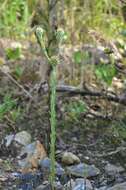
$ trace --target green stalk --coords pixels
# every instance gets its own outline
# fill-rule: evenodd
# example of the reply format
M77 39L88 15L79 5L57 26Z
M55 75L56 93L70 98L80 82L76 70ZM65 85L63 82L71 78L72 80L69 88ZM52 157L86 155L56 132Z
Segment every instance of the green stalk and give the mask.
M50 57L48 54L45 44L44 38L45 32L42 28L38 27L36 30L35 34L37 39L38 43L40 46L42 53L43 54L44 54L48 61L48 65L49 63L51 67L51 70L49 76L49 89L50 107L50 126L51 130L50 137L50 157L51 161L50 176L50 181L52 190L54 190L54 185L56 173L55 162L55 154L56 136L56 100L56 88L57 82L56 71L56 67L59 62L59 58L56 56L55 55ZM55 35L56 35L56 45L58 41L59 46L63 40L64 38L65 40L65 34L63 30L61 29L59 29ZM56 50L55 46L54 49L55 50Z
M55 165L55 151L56 135L56 108L55 110L56 102L56 82L57 84L56 79L56 66L54 66L53 65L52 70L50 74L50 121L51 129L50 140L51 138L50 151L51 166L50 177L50 181L52 189L53 190L54 190L54 184L56 172Z

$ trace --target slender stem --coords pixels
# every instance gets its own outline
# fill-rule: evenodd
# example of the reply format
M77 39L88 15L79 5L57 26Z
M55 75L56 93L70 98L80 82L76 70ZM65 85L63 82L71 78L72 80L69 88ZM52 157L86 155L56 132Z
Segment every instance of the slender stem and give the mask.
M55 107L56 103L56 66L54 66L53 65L52 70L50 74L50 121L51 129L50 140L51 138L50 150L51 166L50 179L52 190L54 190L54 184L56 171L55 170L55 151L56 135L56 111Z
M37 30L36 34L37 40L40 46L42 53L44 53L44 54L48 61L48 65L49 63L51 67L49 75L49 79L48 83L49 87L49 96L50 110L49 108L50 114L50 127L51 131L50 136L50 157L51 161L50 176L50 181L52 190L54 190L54 185L56 172L55 165L55 153L56 135L56 102L56 87L57 81L56 74L56 70L57 58L56 60L49 56L47 51L45 47L44 38L42 38L43 32L41 28ZM53 47L54 50L57 50L55 49L57 48Z

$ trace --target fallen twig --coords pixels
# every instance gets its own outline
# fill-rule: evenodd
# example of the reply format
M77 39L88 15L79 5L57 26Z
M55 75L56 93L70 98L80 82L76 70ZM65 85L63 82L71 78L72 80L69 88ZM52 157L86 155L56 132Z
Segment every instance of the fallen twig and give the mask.
M98 91L92 91L88 89L85 90L81 89L71 86L64 85L61 85L57 86L57 92L64 92L74 95L89 96L99 97L103 99L105 99L109 101L111 101L122 104L126 106L126 99L125 97L112 94L110 92Z
M81 89L73 86L63 85L57 85L56 91L58 92L65 93L66 93L73 96L79 95L84 96L89 96L96 97L110 101L121 104L126 106L126 97L121 95L119 95L119 96L114 93L110 91L95 91L88 89ZM38 92L42 91L44 92L48 92L48 88L47 83L44 83L40 85L39 86Z
M100 119L108 121L110 121L114 119L111 114L105 115L101 114L101 113L93 111L94 110L90 110L86 115L86 118L92 119L96 118L94 119Z
M122 151L126 151L126 147L119 147L114 151L113 151L106 153L96 155L96 157L99 157L100 158L114 155Z
M4 74L15 84L25 93L25 96L26 94L28 98L29 97L31 99L33 99L32 95L20 84L8 73L3 71L1 68L0 71Z

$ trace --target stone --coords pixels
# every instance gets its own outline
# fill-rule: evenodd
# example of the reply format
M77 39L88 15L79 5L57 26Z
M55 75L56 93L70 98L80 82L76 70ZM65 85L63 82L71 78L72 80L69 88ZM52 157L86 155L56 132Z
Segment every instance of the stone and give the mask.
M106 187L102 187L97 190L126 190L126 182L122 183L120 183L115 185L111 187L107 187L106 185Z
M6 174L4 170L0 169L0 182L3 182L7 180L8 179Z
M5 141L5 146L7 147L10 146L11 142L14 140L14 135L9 135L5 137L4 141ZM3 145L4 143L4 142L2 142Z
M112 175L113 176L119 173L121 173L125 171L123 167L121 166L116 166L112 164L108 163L105 167L105 171L107 175Z
M71 180L67 182L64 186L64 189L70 190L74 188L75 186L75 182L72 178Z
M41 168L41 170L44 170L45 172L45 169L48 174L50 172L51 164L51 160L47 157L45 158L41 160L40 159L39 165ZM57 176L61 176L64 175L64 170L59 163L56 162L56 174Z
M30 143L31 141L31 135L26 131L22 131L20 132L15 135L14 134L6 136L4 141L5 141L6 148L7 147L9 147L11 145L12 141L17 142L19 144L24 146Z
M80 159L74 154L70 152L64 152L62 156L62 163L66 165L77 164L81 163L80 162Z
M86 190L84 189L89 190L93 190L92 184L91 184L89 180L85 179L87 180L83 181L85 180L81 178L79 179L80 178L76 179L75 184L75 188L74 186L73 190Z
M110 63L110 59L108 55L104 52L104 47L102 46L98 46L96 47L92 45L87 45L89 44L83 46L83 50L88 52L89 54L90 56L91 54L91 60L90 58L91 64L96 64L96 65L100 63L101 62L103 62L107 64L108 63Z
M9 155L7 156L11 155L13 157L17 157L15 156L19 155L20 152L22 148L30 143L31 143L31 135L26 131L22 131L16 134L7 135L2 141L1 147L2 151L3 156L4 155Z
M81 178L78 178L74 181L72 178L70 181L69 180L67 184L65 184L64 188L68 190L72 190L70 189L75 190L86 190L84 189L89 190L93 190L93 188L89 180L86 179L86 182L85 180Z
M99 190L108 190L108 187L106 186L104 186L98 189Z
M35 189L37 190L51 190L51 186L48 182L48 184L44 184L40 185ZM63 190L63 187L60 182L55 182L54 185L55 190Z
M33 172L25 173L26 174L19 172L14 172L10 174L12 175L9 175L9 179L12 181L14 181L15 186L16 184L16 189L20 190L18 189L24 190L26 189L33 190L33 188L37 187L41 182L42 178L42 174L38 171L37 172L31 171Z
M19 166L21 167L21 171L25 173L29 172L29 170L33 169L31 168L37 169L39 165L39 160L40 160L44 159L47 155L43 145L39 142L41 141L36 141L32 143L27 145L28 146L23 147L21 151L19 156L18 157L19 160L18 161Z
M118 184L117 184L112 187L105 189L108 190L126 190L126 182Z
M84 163L81 163L79 164L67 167L67 173L70 175L72 175L76 177L92 177L96 176L100 174L100 170L93 165L88 165Z
M18 133L15 135L14 141L15 140L16 141L20 144L24 145L25 146L29 144L30 142L31 144L31 135L26 131L22 131Z
M40 185L35 189L38 190L51 190L51 188L50 184L45 185L43 184L41 185Z

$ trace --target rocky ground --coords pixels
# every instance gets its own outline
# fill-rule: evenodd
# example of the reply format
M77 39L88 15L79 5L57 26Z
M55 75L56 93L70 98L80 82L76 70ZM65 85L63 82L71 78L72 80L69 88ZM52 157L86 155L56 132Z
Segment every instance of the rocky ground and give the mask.
M80 142L83 129L79 132L81 132L80 139L73 135L73 137L71 136L71 132L67 132L67 137L63 143L57 147L56 156L56 176L55 189L70 189L79 190L83 189L90 190L111 190L126 189L126 182L125 159L125 145L116 148L112 147L110 143L108 143L109 149L110 149L108 153L104 144L104 139L103 135L99 135L94 143L90 144ZM1 157L0 175L1 189L23 189L21 190L31 189L42 190L51 188L49 182L50 160L42 144L37 140L32 142L30 133L26 131L22 131L14 135L6 136L3 141L2 148L4 148L4 152L5 156ZM86 138L91 141L96 135L89 133ZM64 135L66 136L66 131L64 131ZM68 144L68 138L71 139ZM7 158L6 154L8 154L9 158Z
M0 79L0 103L2 101L4 94L11 93L17 100L17 104L23 110L22 117L15 121L12 120L10 113L6 113L6 117L2 118L0 124L0 190L47 190L51 189L49 181L50 163L48 145L48 114L46 86L41 90L40 81L44 83L46 70L45 63L41 58L38 49L28 43L22 45L22 52L19 59L14 61L8 59L5 50L6 43L2 43L2 46L0 50L0 63L2 67ZM76 119L65 111L65 107L73 98L58 93L57 102L57 132L56 155L56 174L55 189L60 190L72 189L73 190L126 190L126 149L125 134L123 130L123 134L124 138L122 140L109 121L100 121L91 117L85 120L83 113ZM60 83L68 82L69 80L73 81L69 74L72 62L64 67L59 68L59 73ZM88 49L95 54L96 62L99 62L99 57L102 57L109 62L108 56L104 55L102 50L94 50L92 47ZM69 62L70 60L68 55L61 61ZM79 83L76 79L73 83ZM87 102L91 102L90 99L86 99ZM98 102L95 98L94 103ZM77 100L79 97L73 97ZM60 76L63 71L64 75ZM12 42L8 41L10 45Z

